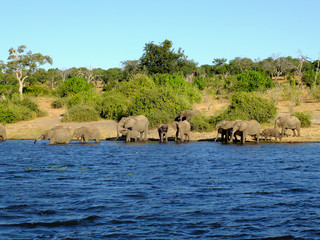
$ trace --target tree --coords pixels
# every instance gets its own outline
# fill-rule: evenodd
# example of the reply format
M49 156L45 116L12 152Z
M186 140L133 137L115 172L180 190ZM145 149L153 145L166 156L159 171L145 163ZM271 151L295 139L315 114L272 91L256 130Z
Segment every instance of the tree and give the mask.
M223 58L222 59L216 58L211 62L214 64L215 73L218 74L224 74L225 77L227 77L228 73L228 68L227 59Z
M17 80L19 84L19 92L22 97L23 88L25 80L30 76L36 71L38 70L40 66L45 64L48 63L52 65L52 58L48 56L45 56L39 53L37 53L33 54L30 50L26 53L24 53L27 47L23 45L22 45L15 49L13 48L9 49L9 55L7 65L7 70L10 72L14 73Z
M172 41L166 40L158 45L151 42L145 45L144 52L143 56L140 59L140 65L144 68L151 74L162 73L162 74L169 73L173 73L181 71L184 66L188 64L187 59L180 47L176 53L172 46Z
M236 57L235 59L231 60L230 60L229 64L230 72L233 74L238 74L246 70L253 70L254 68L255 63L249 58L244 58Z

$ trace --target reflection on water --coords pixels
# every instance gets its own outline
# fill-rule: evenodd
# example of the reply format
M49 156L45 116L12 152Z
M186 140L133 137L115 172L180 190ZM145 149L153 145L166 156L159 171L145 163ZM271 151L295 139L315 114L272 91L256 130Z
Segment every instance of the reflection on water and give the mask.
M320 239L320 204L319 143L307 144L266 144L228 145L210 142L194 142L186 144L133 143L113 142L103 141L99 144L83 145L77 143L68 145L50 146L44 141L35 144L31 141L8 141L0 144L0 235L4 239L102 239L106 238L115 239L260 239L265 238L288 239Z

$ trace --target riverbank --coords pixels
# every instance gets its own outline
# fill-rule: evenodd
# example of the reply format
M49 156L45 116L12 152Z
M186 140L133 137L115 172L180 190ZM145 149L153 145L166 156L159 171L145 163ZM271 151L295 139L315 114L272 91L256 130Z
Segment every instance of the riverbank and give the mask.
M77 128L83 126L95 126L99 128L101 132L101 139L111 139L117 137L117 122L112 120L103 120L92 122L71 122L65 123L61 122L62 117L66 110L63 108L57 109L51 108L52 98L37 98L38 103L40 108L46 112L47 112L47 116L28 121L24 121L16 123L8 124L6 126L8 139L34 139L40 135L43 132L55 126L60 125L68 127L73 131ZM312 112L312 126L308 128L301 128L301 137L293 137L291 136L283 138L281 142L288 143L316 142L320 142L320 104L307 99L298 106L293 106L290 101L283 101L278 103L278 113L288 113L291 111L308 111ZM211 115L226 108L229 103L227 100L220 100L205 98L201 104L196 105L195 108L206 115ZM217 134L216 130L211 132L191 132L190 137L190 141L213 141ZM150 129L149 131L148 138L153 139L159 139L157 129ZM175 131L173 128L169 127L168 137L174 137ZM262 129L273 127L271 124L262 125Z

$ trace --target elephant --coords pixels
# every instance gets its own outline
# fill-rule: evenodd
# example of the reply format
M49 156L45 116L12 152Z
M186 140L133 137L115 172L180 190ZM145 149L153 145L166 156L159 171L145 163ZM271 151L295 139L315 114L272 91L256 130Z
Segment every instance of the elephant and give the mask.
M139 140L140 134L141 133L136 130L128 130L126 134L126 142L129 142L133 139L135 142Z
M216 125L217 132L217 136L216 136L214 141L216 142L216 141L218 137L220 133L222 141L228 142L230 139L232 133L232 129L235 122L236 121L229 121L223 120Z
M0 125L0 138L3 142L6 141L7 137L6 133L6 129L1 123Z
M167 136L168 129L168 125L166 124L162 124L158 129L159 136L160 140L161 143L166 142L168 141Z
M143 140L146 141L148 140L148 136L147 138L148 133L148 129L149 123L148 119L144 116L142 115L138 115L140 116L135 116L125 117L121 118L117 126L117 139L119 138L119 134L126 135L126 134L128 131L129 130L135 130L139 132L140 134L140 138L141 140L144 133L144 137Z
M275 121L275 128L281 128L281 132L280 141L283 135L284 137L285 135L285 130L288 129L292 129L294 138L296 136L295 129L297 132L297 136L300 136L300 131L301 123L299 119L295 116L286 115L282 115L278 117L277 117Z
M186 120L182 121L177 121L173 122L172 126L176 131L175 140L177 143L179 134L180 134L180 136L181 142L190 141L190 136L189 136L191 128L190 123Z
M80 127L75 130L72 138L76 138L77 139L81 138L81 142L84 143L88 143L90 139L91 140L95 140L96 143L99 143L100 137L100 130L96 127Z
M216 125L217 132L217 136L216 136L214 141L216 142L218 138L219 134L221 134L221 139L222 143L224 140L226 143L229 142L231 137L234 137L237 142L237 135L241 135L238 131L234 133L234 136L232 136L232 132L234 123L237 121L241 121L242 120L231 121L223 120Z
M264 129L262 132L261 136L265 137L265 141L266 139L267 141L270 136L270 140L271 142L271 137L275 137L275 140L276 142L278 137L281 141L280 135L281 137L281 134L279 130L275 128L270 128L268 129Z
M186 120L190 122L191 119L193 115L195 115L201 113L197 110L183 110L180 115L177 119L177 120L182 121Z
M233 126L232 135L232 136L238 131L239 133L237 134L241 134L241 143L244 144L248 135L254 136L256 137L256 141L258 144L260 136L260 131L261 127L259 123L255 120L246 121L240 120L242 121L236 121ZM232 137L230 141L233 142L233 141Z
M70 141L72 137L69 128L63 128L65 127L58 126L46 131L40 136L36 139L35 139L34 143L35 143L40 140L49 140L49 144L69 144Z

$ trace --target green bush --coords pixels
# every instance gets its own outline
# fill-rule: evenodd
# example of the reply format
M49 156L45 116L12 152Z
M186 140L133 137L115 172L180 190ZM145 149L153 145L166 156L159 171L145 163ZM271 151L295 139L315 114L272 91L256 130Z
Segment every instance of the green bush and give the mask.
M295 112L291 115L294 116L295 116L300 120L301 124L301 127L310 127L311 125L311 114L312 116L311 112L306 111L304 112Z
M128 97L132 97L133 96L137 93L139 89L144 88L151 88L151 89L155 87L155 85L151 78L146 75L142 74L138 74L134 76L128 81L123 81L117 84L115 88L115 89L123 94Z
M263 123L267 122L275 116L277 112L277 108L274 102L268 99L264 98L255 93L238 92L240 93L235 93L232 97L230 106L228 107L226 111L210 120L214 124L215 124L222 120L238 120L236 119L245 120L249 120L254 119L258 121L259 123Z
M300 97L302 93L301 92L298 86L291 85L287 84L283 84L281 87L281 99L284 100L288 100L294 102L296 106L300 105L301 101Z
M30 120L36 117L40 117L45 115L45 113L39 109L39 108L36 102L35 103L32 99L26 98L22 99L22 100L18 98L15 98L11 100L0 101L0 122L6 123L10 123L27 120Z
M312 97L316 102L320 102L320 85L313 85L310 89L310 93Z
M319 85L320 81L320 75L318 75L316 81L315 80L316 72L312 70L311 70L304 72L303 77L302 75L301 81L307 85L305 86L311 87L316 84L317 85Z
M64 97L79 93L79 92L83 92L88 91L94 87L91 84L87 83L85 79L84 78L76 77L72 77L62 82L64 83L60 84L57 90L57 94L61 97Z
M198 88L192 85L192 84L185 81L183 74L179 73L181 74L156 74L153 76L153 80L155 84L159 87L167 87L172 89L175 93L175 94L180 95L184 97L191 103L197 103L201 102L202 98L201 94Z
M57 98L59 99L55 99L53 102L52 100L51 107L56 109L61 108L66 104L66 103L65 99L61 98Z
M197 114L192 117L190 121L191 125L191 129L194 131L201 132L206 132L213 131L214 127L214 125L210 123L210 118L202 114Z
M180 114L182 110L191 108L190 102L184 97L175 93L175 91L170 88L166 87L160 87L153 89L143 88L139 90L135 97L133 98L128 110L128 115L145 115L149 120L151 126L155 126L161 123L166 123L170 122L175 119L176 116Z
M270 88L274 85L271 78L266 74L251 70L246 70L241 73L237 75L237 82L235 87L237 91L242 91L251 92L259 90L267 90L265 89Z
M93 105L91 106L99 105L100 103L100 96L92 89L91 89L87 91L82 91L75 94L69 97L66 102L68 108L70 108L76 105L82 105L80 104L89 105Z
M3 95L7 97L12 95L14 93L19 93L18 91L18 87L15 85L6 85L0 84L0 96Z
M112 91L104 94L103 94L100 106L100 114L102 118L117 120L121 119L123 117L128 115L127 110L130 103L130 102L129 98L120 92L116 91Z
M96 121L100 119L99 114L99 113L93 106L87 105L78 105L71 107L63 117L62 120L64 122L83 122Z
M23 93L28 95L35 96L46 96L50 94L52 92L50 88L46 86L34 85L30 85L32 86L27 86L23 88Z

